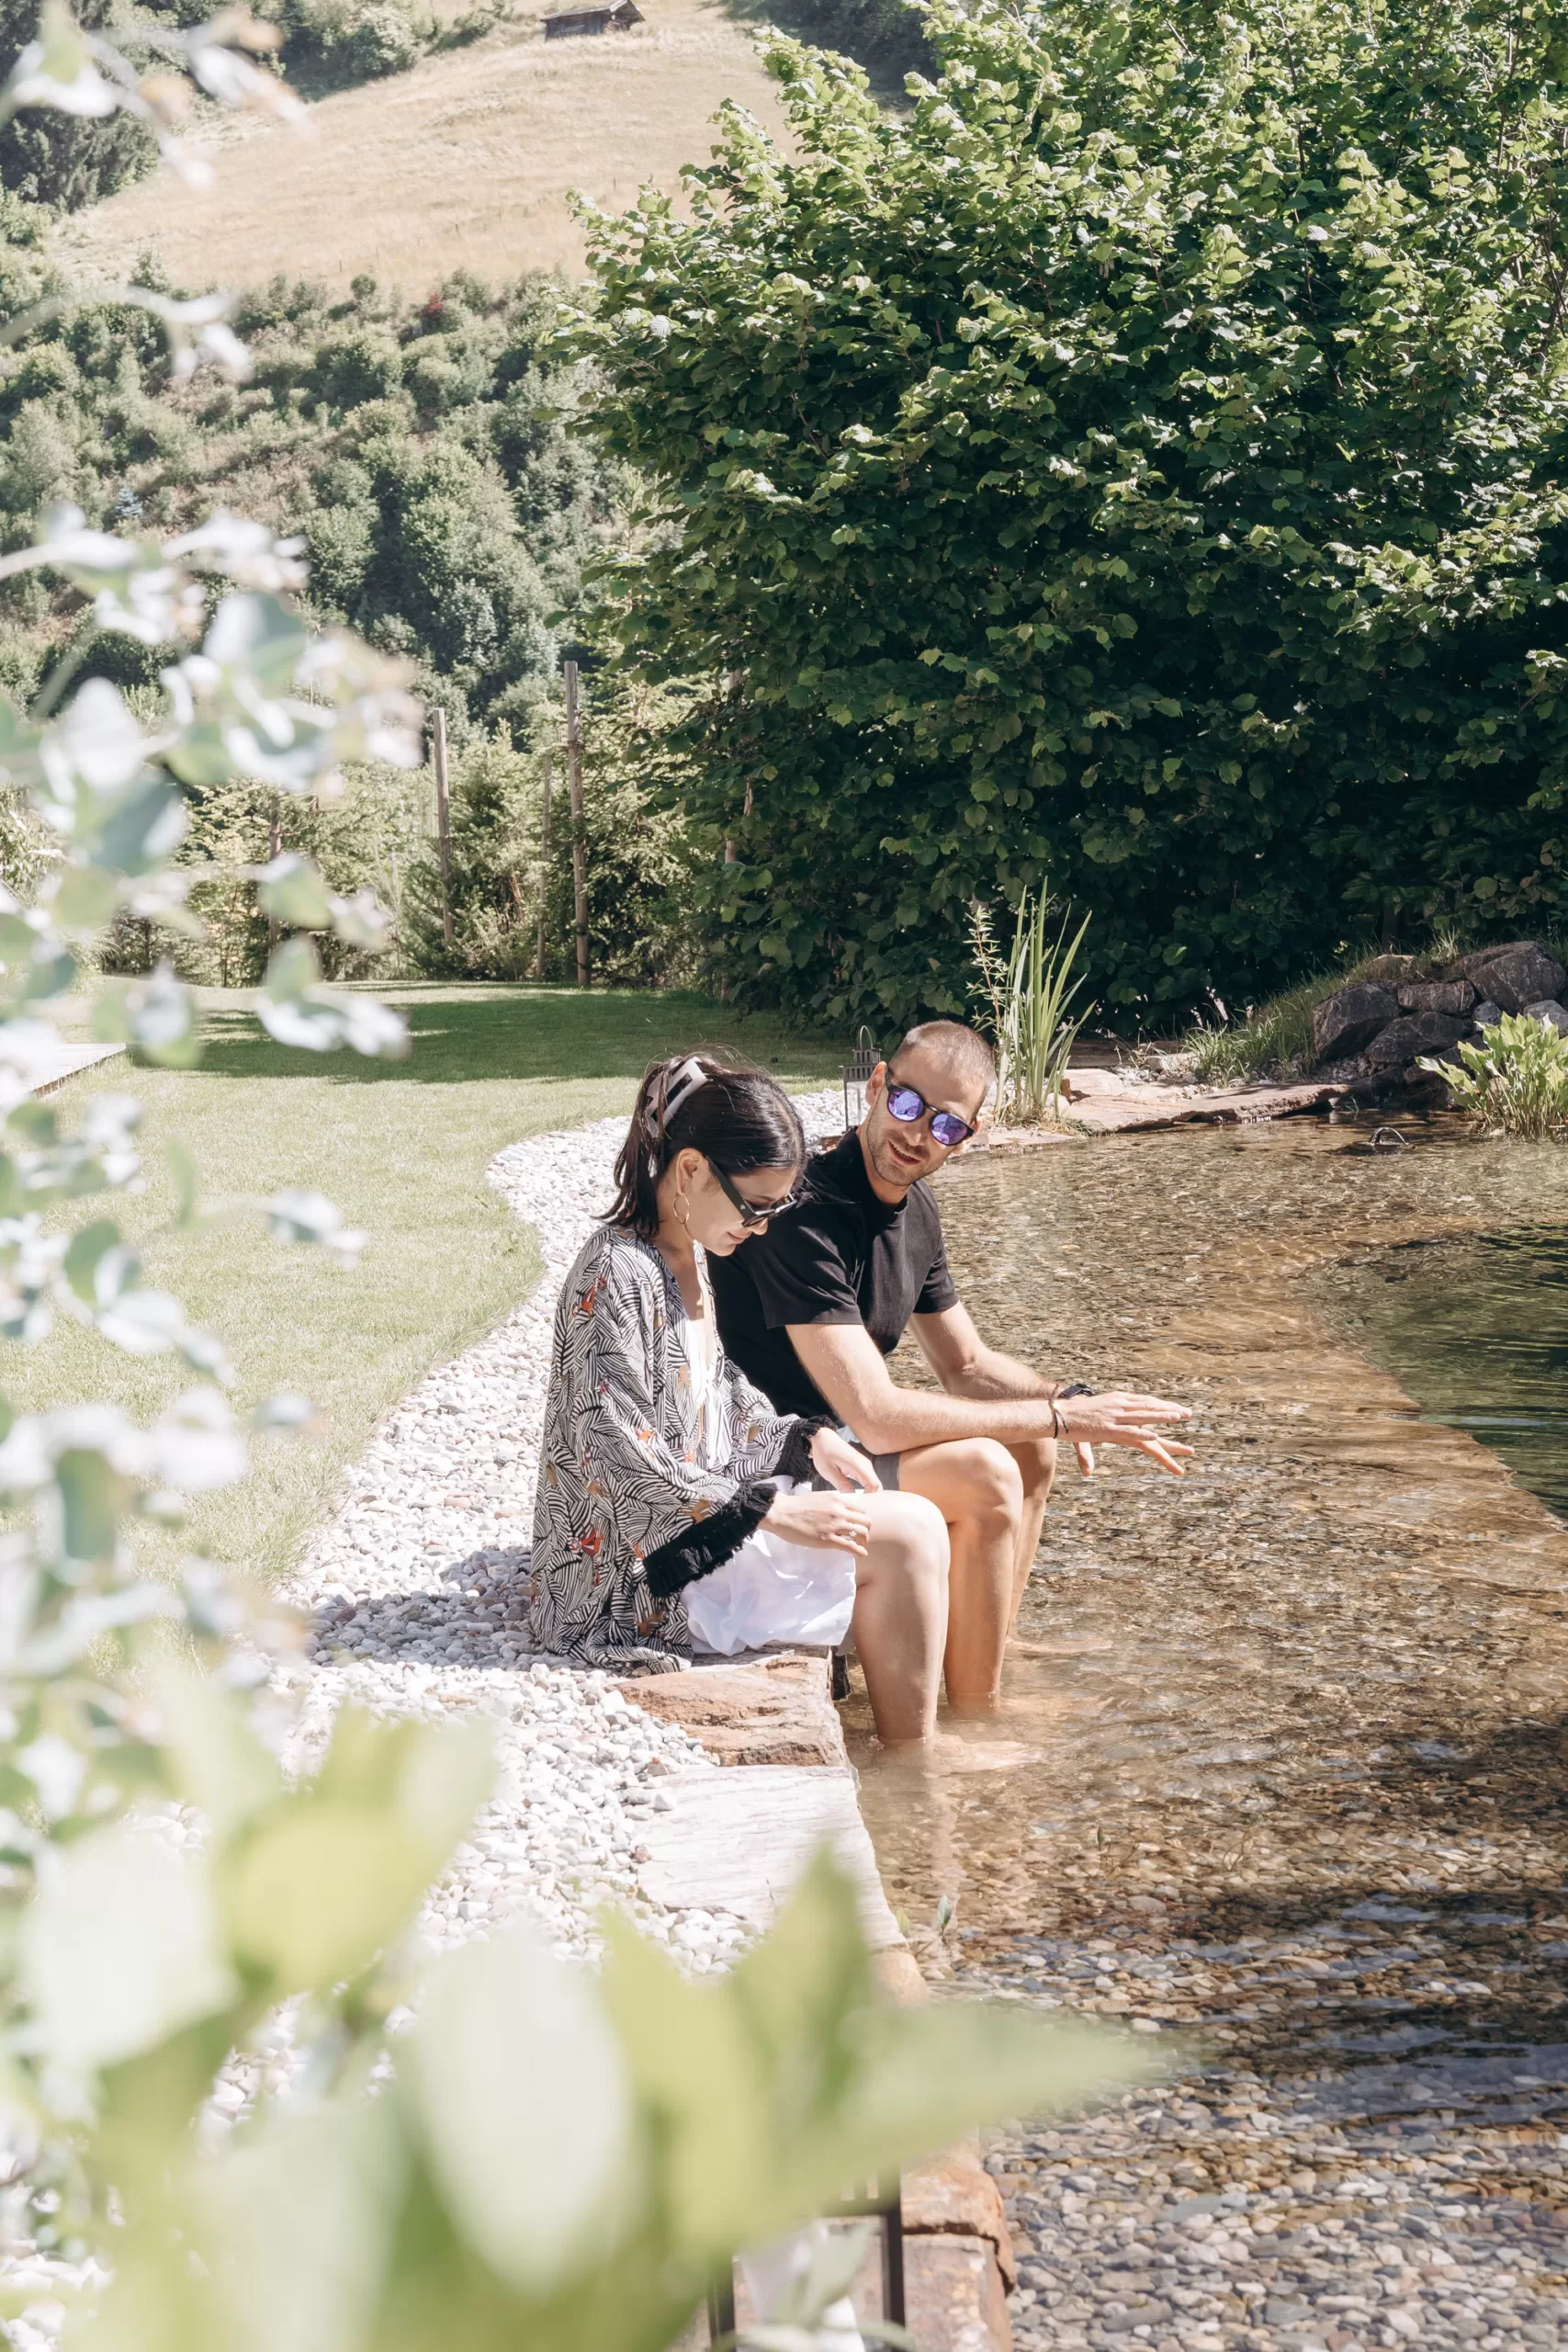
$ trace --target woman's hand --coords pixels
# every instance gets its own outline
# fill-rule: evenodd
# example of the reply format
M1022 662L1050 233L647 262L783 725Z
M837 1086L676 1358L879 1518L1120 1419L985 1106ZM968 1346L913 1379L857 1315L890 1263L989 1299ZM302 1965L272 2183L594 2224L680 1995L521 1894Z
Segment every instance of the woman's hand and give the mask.
M831 1429L826 1428L816 1430L809 1442L810 1456L818 1471L839 1491L877 1491L880 1483L867 1455Z
M762 1530L804 1546L843 1550L863 1557L869 1548L870 1519L864 1503L852 1494L838 1492L799 1491L777 1496L760 1524Z
M1097 1444L1122 1444L1142 1452L1177 1477L1183 1476L1182 1460L1192 1456L1193 1449L1162 1433L1155 1424L1176 1422L1190 1417L1190 1408L1153 1396L1131 1392L1110 1392L1061 1398L1055 1408L1067 1437L1074 1442L1084 1475L1093 1475L1092 1447Z

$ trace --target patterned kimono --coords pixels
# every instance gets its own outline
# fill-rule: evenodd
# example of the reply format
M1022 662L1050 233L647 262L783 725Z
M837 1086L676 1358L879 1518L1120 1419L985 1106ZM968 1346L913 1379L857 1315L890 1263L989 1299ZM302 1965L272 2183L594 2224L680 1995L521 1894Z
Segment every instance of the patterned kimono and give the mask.
M538 1649L592 1665L670 1671L691 1646L682 1590L739 1552L773 1500L773 1476L809 1476L808 1438L823 1423L780 1415L721 1353L711 1382L703 1384L685 1352L686 1318L674 1276L654 1247L623 1227L604 1226L586 1241L565 1282L556 1313L528 1592L530 1638Z

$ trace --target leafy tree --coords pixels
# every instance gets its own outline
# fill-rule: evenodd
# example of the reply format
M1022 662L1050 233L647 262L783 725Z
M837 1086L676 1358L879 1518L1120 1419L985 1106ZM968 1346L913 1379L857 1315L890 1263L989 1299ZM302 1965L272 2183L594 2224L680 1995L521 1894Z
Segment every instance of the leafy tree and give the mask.
M0 186L28 201L57 210L74 210L92 204L151 169L157 159L157 147L146 130L128 113L115 112L106 119L71 115L48 107L11 113L0 127ZM37 32L39 14L36 0L0 0L0 74L6 74ZM114 14L113 0L80 0L76 20L90 32L105 28Z
M1565 493L1562 485L1567 37L1560 6L1518 0L1460 10L1378 0L1072 0L1025 10L937 0L926 20L944 69L900 119L878 112L855 70L786 43L774 50L799 160L732 112L714 167L693 174L690 220L660 195L594 232L600 300L577 338L606 380L593 421L608 453L644 470L659 530L620 574L626 643L657 673L711 681L688 733L702 760L687 804L703 851L706 920L742 987L836 1018L897 1016L964 1000L965 910L1044 884L1090 911L1093 993L1167 1020L1213 988L1250 998L1373 925L1547 920L1563 907Z
M458 746L452 766L450 903L455 938L445 943L440 865L430 844L412 877L408 933L422 968L492 978L538 978L570 982L576 972L575 880L563 714L558 698L536 701L513 725L513 741L475 730ZM695 952L689 920L690 842L674 806L677 766L668 741L683 710L680 698L608 672L589 673L583 680L583 841L591 974L594 983L637 987L675 984L694 977ZM547 862L543 862L543 803L547 765L553 780ZM546 952L539 965L540 914Z

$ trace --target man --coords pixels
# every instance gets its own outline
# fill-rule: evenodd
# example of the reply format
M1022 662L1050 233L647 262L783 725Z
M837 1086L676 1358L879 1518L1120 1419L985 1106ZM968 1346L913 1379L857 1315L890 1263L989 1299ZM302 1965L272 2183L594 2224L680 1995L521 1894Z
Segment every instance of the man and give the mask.
M926 1180L973 1137L995 1072L990 1047L976 1032L949 1020L914 1027L868 1080L863 1124L810 1166L797 1203L742 1250L708 1264L725 1349L781 1411L833 1415L873 1457L884 1485L925 1496L942 1511L951 1544L949 1633L944 1665L949 1703L959 1712L986 1712L998 1702L1004 1647L1030 1573L1055 1469L1057 1439L1073 1441L1085 1475L1092 1474L1094 1444L1130 1444L1178 1476L1191 1449L1162 1435L1160 1426L1187 1418L1187 1408L1145 1396L1065 1387L985 1344L959 1298L947 1265L937 1204ZM942 1393L897 1386L885 1362L910 1325Z

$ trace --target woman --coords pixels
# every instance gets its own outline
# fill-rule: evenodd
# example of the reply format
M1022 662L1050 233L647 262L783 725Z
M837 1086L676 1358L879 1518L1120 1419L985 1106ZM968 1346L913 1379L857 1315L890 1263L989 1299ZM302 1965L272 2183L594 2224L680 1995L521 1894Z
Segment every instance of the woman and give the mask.
M529 1585L531 1635L541 1649L598 1666L670 1668L694 1647L731 1653L770 1641L840 1642L852 1627L880 1734L891 1745L931 1739L946 1627L947 1533L939 1511L921 1498L882 1492L867 1458L826 1423L780 1416L722 1353L704 1258L734 1250L790 1201L805 1159L804 1135L790 1100L770 1076L695 1055L653 1065L645 1076L616 1169L616 1199L569 1273L557 1310Z

